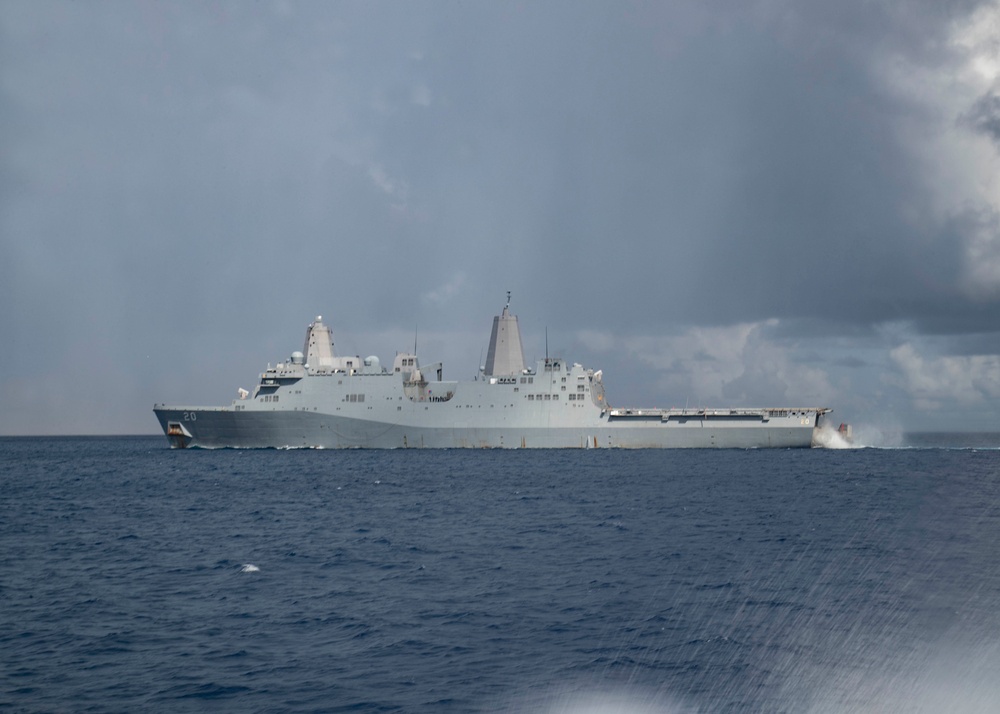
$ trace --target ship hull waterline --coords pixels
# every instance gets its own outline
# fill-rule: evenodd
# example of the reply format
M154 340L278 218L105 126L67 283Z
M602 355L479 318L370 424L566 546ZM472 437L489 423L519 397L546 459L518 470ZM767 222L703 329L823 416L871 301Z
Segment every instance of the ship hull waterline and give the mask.
M810 448L813 444L818 415L801 412L795 417L781 417L785 424L774 424L757 418L741 424L728 420L690 417L681 422L660 419L621 424L605 417L591 426L551 427L440 426L426 427L413 424L389 423L304 411L238 412L224 408L198 407L179 408L157 407L154 411L173 448L309 448L332 449L357 448L382 449L407 448L661 448Z

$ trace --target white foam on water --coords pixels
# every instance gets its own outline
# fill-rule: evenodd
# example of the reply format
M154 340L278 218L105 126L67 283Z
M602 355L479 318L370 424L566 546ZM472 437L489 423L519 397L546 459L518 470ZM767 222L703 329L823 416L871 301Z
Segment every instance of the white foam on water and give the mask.
M241 566L240 571L242 573L253 573L260 572L260 568L253 564L245 564Z
M820 448L833 449L841 449L862 448L862 445L853 441L849 441L835 428L827 424L825 424L814 430L813 437L813 446Z
M903 431L898 425L862 424L852 427L853 438L849 440L834 426L826 422L813 432L813 447L832 449L896 448L900 448L904 442Z

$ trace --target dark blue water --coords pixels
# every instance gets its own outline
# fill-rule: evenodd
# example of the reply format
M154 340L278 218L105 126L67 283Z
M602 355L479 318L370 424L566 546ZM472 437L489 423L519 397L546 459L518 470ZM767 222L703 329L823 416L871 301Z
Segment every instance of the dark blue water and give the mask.
M35 711L763 712L999 711L1000 689L1000 450L953 448L768 451L169 451L162 438L0 439L0 710Z

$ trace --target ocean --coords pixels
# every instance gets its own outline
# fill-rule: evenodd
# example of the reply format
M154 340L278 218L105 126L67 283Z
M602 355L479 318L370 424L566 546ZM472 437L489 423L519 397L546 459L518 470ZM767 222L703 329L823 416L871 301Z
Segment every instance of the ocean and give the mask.
M921 435L891 449L709 451L470 451L168 450L164 437L0 438L0 712L538 712L997 712L1000 704L1000 435Z

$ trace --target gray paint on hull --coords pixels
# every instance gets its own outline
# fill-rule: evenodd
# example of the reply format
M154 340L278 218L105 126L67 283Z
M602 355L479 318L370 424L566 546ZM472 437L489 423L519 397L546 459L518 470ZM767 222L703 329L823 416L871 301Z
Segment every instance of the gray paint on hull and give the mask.
M162 408L155 410L164 431L168 433L170 423L183 425L184 435L171 441L174 447L297 448L806 448L812 444L814 421L773 426L700 423L696 425L675 426L662 423L639 425L604 424L588 429L575 427L491 428L463 427L422 427L410 424L395 424L306 412L239 412L209 408L180 410Z

